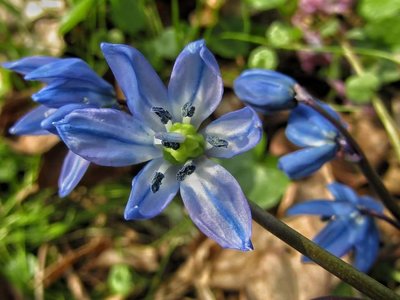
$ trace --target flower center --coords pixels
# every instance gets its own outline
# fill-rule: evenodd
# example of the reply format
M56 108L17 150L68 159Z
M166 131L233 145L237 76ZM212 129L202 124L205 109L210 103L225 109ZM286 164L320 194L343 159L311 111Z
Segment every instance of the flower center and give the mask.
M200 156L204 153L205 147L205 140L203 136L197 132L194 126L190 124L182 123L173 123L168 131L171 133L178 133L184 136L185 138L184 142L180 143L178 147L171 147L171 145L164 145L163 154L165 160L173 164L184 164L187 160L196 158Z

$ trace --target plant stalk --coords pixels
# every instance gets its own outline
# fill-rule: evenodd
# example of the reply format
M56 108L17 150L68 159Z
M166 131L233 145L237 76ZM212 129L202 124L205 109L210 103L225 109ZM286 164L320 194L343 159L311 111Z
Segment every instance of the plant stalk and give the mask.
M255 203L249 201L253 219L261 226L286 243L309 258L329 272L333 274L342 280L355 288L365 295L374 299L380 299L391 300L400 299L400 296L372 278L357 270L353 267L335 256L331 254L302 235L269 213L265 211Z

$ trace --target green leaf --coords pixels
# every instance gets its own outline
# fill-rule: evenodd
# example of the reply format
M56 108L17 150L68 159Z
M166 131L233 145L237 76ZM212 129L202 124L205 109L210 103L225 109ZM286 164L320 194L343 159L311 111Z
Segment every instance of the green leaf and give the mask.
M250 8L261 11L266 10L274 9L284 5L286 1L287 0L246 0L246 2L250 7Z
M395 16L400 12L400 0L363 0L359 2L358 10L359 14L363 17L368 20L379 20Z
M243 20L235 17L231 17L227 18L224 18L219 21L217 25L214 29L211 36L207 41L207 45L213 53L217 54L225 58L234 58L240 55L247 55L249 51L249 44L244 42L238 41L221 39L220 36L223 32L239 32L243 31L244 27Z
M93 9L95 6L95 0L82 0L67 13L62 20L61 23L59 30L60 34L64 35L74 28L77 24L86 19L88 15Z
M262 146L263 140L257 147L250 151L227 160L220 160L220 163L236 178L245 194L247 198L255 202L262 207L266 209L274 206L278 203L288 184L289 180L286 175L277 168L278 159L270 155L260 158L261 148L264 154L265 144Z
M266 35L269 42L273 47L281 47L286 46L292 43L297 40L301 37L301 32L298 30L281 22L277 21L273 23L272 23L267 30Z
M362 75L357 75L351 76L347 79L345 84L346 86L346 93L347 97L356 102L360 103L364 103L369 102L371 98L378 89L380 84L379 80L377 76L371 73L365 73Z
M173 27L169 27L164 30L159 36L152 41L151 41L153 49L155 50L155 54L165 59L169 59L172 60L176 58L180 51L181 50L178 43L178 37L176 31Z
M111 291L116 294L124 296L128 295L133 288L134 286L132 275L129 269L129 266L121 264L112 267L109 274L108 279L108 284Z
M365 34L370 38L374 40L382 45L382 43L391 46L395 48L400 46L400 16L395 16L393 17L387 18L370 22L365 26Z
M324 37L331 37L337 34L341 26L339 20L335 19L331 19L327 21L322 23L319 29L320 34Z
M112 21L116 27L124 32L134 35L135 34L146 27L146 18L142 1L136 0L111 0L111 17Z
M274 69L277 67L278 63L278 58L276 53L274 50L264 46L262 46L255 48L250 54L248 64L250 68Z

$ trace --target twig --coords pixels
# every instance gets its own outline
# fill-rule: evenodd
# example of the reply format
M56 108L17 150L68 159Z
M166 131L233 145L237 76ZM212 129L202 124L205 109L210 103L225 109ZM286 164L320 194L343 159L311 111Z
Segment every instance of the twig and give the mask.
M349 284L372 299L386 299L384 300L400 299L400 296L396 294L391 290L386 287L372 278L359 271L335 256L326 251L275 217L264 210L256 204L250 201L249 201L253 219L264 228L289 245L309 258L328 271Z

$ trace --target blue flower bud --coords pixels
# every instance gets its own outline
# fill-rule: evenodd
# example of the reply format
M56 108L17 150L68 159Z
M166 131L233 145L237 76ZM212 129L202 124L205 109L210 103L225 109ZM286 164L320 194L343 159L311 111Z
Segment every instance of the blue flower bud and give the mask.
M294 89L296 81L290 77L278 72L272 70L254 69L243 71L243 73L234 81L234 90L237 96L243 101L258 111L263 113L267 113L281 110L290 109L296 106L297 102L294 98L295 94Z

